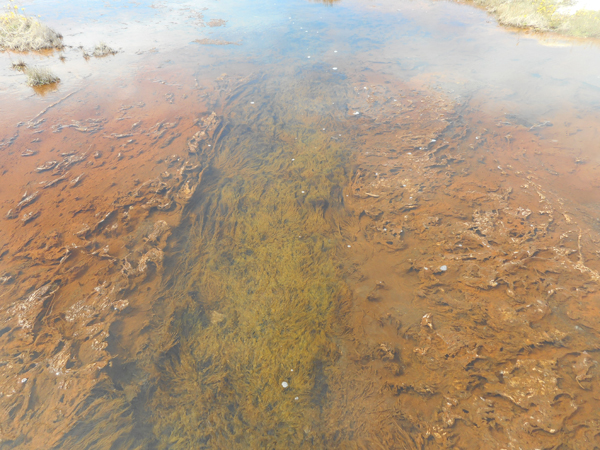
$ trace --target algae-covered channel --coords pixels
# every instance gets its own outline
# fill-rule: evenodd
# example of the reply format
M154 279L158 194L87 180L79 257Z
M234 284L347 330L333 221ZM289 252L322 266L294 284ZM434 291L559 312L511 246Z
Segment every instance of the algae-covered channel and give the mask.
M0 449L592 449L600 447L600 254L599 199L600 51L597 43L504 29L482 10L442 1L309 1L209 0L202 2L31 2L18 5L61 34L61 48L30 52L2 51L0 64ZM25 68L46 69L61 81L31 88Z

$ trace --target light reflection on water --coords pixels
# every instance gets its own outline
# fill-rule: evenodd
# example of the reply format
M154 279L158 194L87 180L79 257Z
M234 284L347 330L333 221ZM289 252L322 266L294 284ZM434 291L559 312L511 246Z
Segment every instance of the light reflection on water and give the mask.
M273 2L241 1L232 6L222 2L207 2L201 5L183 2L91 3L80 9L78 3L67 9L62 3L33 4L28 8L42 15L54 27L63 31L69 45L90 47L103 40L125 52L96 68L95 61L84 62L77 48L65 50L69 63L61 64L54 58L51 64L63 80L63 89L75 77L90 76L110 64L111 72L118 76L124 76L149 57L135 53L151 51L166 52L159 60L167 59L183 52L187 56L176 64L200 67L208 65L232 66L246 60L258 66L280 60L305 66L321 63L339 66L340 71L351 69L353 60L369 62L373 67L404 79L425 78L461 95L470 96L483 90L496 101L504 101L535 116L555 112L566 99L576 99L580 106L599 106L596 99L600 84L597 45L566 41L565 47L547 47L534 37L500 30L484 12L448 2L429 2L371 3L367 6L353 1L335 3L333 8L325 8L326 4L302 2ZM225 49L194 45L191 41L203 37L243 43L242 47L232 46ZM12 90L23 84L7 75L12 74L4 65L1 75ZM226 18L227 22L223 27L202 26L216 18ZM553 42L552 38L541 38L541 42ZM196 49L193 56L186 52Z
M596 154L581 147L597 122L600 97L600 59L596 45L543 46L538 39L498 29L484 12L445 2L363 2L350 0L314 2L127 2L28 5L64 34L67 44L91 46L101 39L123 50L114 57L84 61L78 48L66 48L64 65L54 53L46 57L25 54L24 59L49 64L62 79L57 91L42 98L32 96L19 77L4 66L0 70L0 111L9 137L15 125L78 88L82 109L99 112L108 105L145 103L131 122L161 112L172 125L174 141L151 141L140 135L133 144L141 163L159 164L151 153L159 146L182 153L180 137L186 141L206 114L195 109L202 101L218 113L219 125L197 155L183 155L204 170L183 187L156 187L156 193L181 202L181 219L164 245L164 269L159 263L146 280L130 282L123 292L140 303L126 314L144 316L144 326L132 331L117 318L107 329L109 361L103 380L75 401L76 410L55 435L54 448L373 448L377 446L419 448L449 445L464 433L467 446L478 440L468 431L439 431L439 419L473 424L453 408L456 391L434 392L427 376L400 382L398 376L434 368L436 360L417 365L412 354L427 353L426 339L472 343L462 333L448 339L443 330L480 328L463 317L481 312L461 309L470 292L461 288L462 273L440 288L425 275L440 247L450 255L451 234L428 235L439 223L472 222L472 241L491 234L496 212L515 199L534 209L531 196L503 194L530 181L554 209L577 196L576 178L593 179ZM550 247L580 258L569 288L594 294L580 275L598 269L593 254L584 257L580 246L561 235L559 245L547 223L537 223L532 239L538 247L526 249L553 262ZM526 384L529 373L555 374L549 360L562 358L543 346L564 344L548 327L569 323L565 311L546 321L526 309L536 327L552 337L525 334L544 355L543 366L515 365L514 385ZM395 170L405 176L386 205L371 206L369 199L381 199L379 171L399 157L405 158ZM549 290L543 270L530 261L529 284L509 279L509 288L528 301ZM472 347L476 355L461 373L490 360L490 373L526 354L534 362L535 355L515 346L512 358ZM494 254L468 266L469 283L494 305L486 284L498 283L486 263ZM430 327L416 298L442 296L445 289L457 297L433 302L440 309ZM515 175L490 175L485 199L469 184L486 178L484 170L502 170L513 164ZM572 356L596 345L595 331L585 338L575 333L567 353ZM585 229L593 224L583 203L555 227L565 233L572 214ZM419 115L436 114L436 127L411 115L413 101L428 105ZM163 171L165 183L188 170L178 161ZM8 440L7 449L29 441L27 425ZM372 163L365 149L391 157L382 167ZM448 138L453 154L425 153ZM79 146L78 136L68 135L61 141L48 138L48 144ZM489 323L506 319L512 312L503 302ZM451 213L442 199L443 189L456 190ZM141 260L142 251L128 248L119 261ZM551 181L568 159L574 170L560 174L563 186ZM413 198L434 189L413 216ZM132 232L119 214L116 229L147 236L148 230ZM403 142L403 123L411 126L415 144ZM235 42L242 45L201 45L194 39ZM371 235L389 230L392 235L374 245ZM364 226L365 221L391 216L390 223ZM547 434L555 422L545 417L537 419ZM148 229L160 213L152 209L143 225ZM442 113L448 118L448 130L436 128ZM210 19L225 19L225 26L206 27ZM369 190L352 203L358 185ZM528 227L513 236L527 242ZM108 155L118 144L98 145ZM398 110L407 115L386 126ZM599 194L581 194L593 205ZM455 164L465 168L459 176L449 168ZM431 179L431 167L447 167ZM93 136L101 142L111 136L108 132ZM577 382L590 383L586 370ZM464 411L487 409L474 403ZM188 203L179 200L191 186ZM577 258L564 256L563 267ZM97 235L99 249L107 234ZM554 127L535 126L552 120ZM563 126L564 113L573 124ZM427 335L439 326L441 335ZM464 245L478 246L463 236Z

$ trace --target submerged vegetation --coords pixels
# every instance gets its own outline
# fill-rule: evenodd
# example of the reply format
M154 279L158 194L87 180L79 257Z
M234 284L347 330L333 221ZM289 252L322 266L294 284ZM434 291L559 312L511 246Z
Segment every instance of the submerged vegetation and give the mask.
M50 72L50 70L45 68L31 67L25 67L24 72L27 76L28 79L27 84L30 86L39 86L46 85L58 82L60 80L57 76Z
M471 0L474 4L484 7L497 18L500 24L522 28L532 28L538 31L554 31L565 35L579 37L600 37L600 11L594 11L582 9L575 11L570 11L568 7L573 6L575 2L566 0Z
M17 5L8 8L4 14L0 15L0 50L28 51L32 51L62 47L62 36L41 22L36 18L24 14L24 7L20 11Z
M347 292L334 259L339 239L337 224L343 219L342 190L348 179L347 156L343 148L315 130L334 126L330 123L295 123L281 104L275 104L273 113L257 111L243 94L236 105L247 120L227 125L230 133L216 145L220 153L214 161L213 171L220 175L207 182L194 209L197 215L185 237L186 247L169 287L170 294L179 293L179 304L168 323L172 343L161 344L164 353L158 364L158 387L152 403L154 430L161 443L158 448L323 448L328 431L322 421L327 372L339 357L339 350L334 341L336 318ZM271 115L282 114L289 122L282 128ZM255 92L250 97L274 95ZM175 277L178 270L186 277Z

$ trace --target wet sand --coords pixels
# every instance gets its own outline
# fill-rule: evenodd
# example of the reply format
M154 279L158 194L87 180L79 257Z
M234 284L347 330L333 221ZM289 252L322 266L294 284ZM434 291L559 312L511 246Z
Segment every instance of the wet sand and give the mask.
M597 290L600 272L595 114L580 118L576 109L553 110L537 122L509 112L512 106L483 92L463 99L440 88L438 76L402 80L387 71L373 71L369 63L324 70L322 64L256 67L245 61L229 74L165 65L126 80L121 89L85 88L62 91L43 103L29 100L13 110L1 130L0 343L1 347L0 417L2 448L595 448L599 443ZM157 66L162 57L149 55L146 68Z

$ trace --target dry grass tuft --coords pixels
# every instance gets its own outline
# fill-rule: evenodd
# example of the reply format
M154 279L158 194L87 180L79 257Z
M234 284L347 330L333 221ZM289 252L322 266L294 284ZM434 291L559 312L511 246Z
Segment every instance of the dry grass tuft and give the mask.
M0 50L29 51L34 51L43 49L60 48L63 46L62 41L62 36L42 23L37 19L14 12L10 12L0 16Z
M562 10L563 6L568 6L569 2L558 0L471 0L476 4L485 8L496 17L500 24L522 28L532 28L538 31L547 31L558 32L567 36L590 37L600 37L600 12L581 10L574 14L568 14Z
M93 56L98 57L102 57L115 54L119 52L118 51L110 47L106 44L103 42L101 42L97 45L96 45L92 54Z
M48 69L44 68L31 67L27 67L24 71L28 78L27 84L30 86L39 86L46 85L59 82L60 80L58 77L51 73Z
M24 72L27 67L27 64L21 59L20 58L17 62L13 62L12 65L12 69L19 71Z

